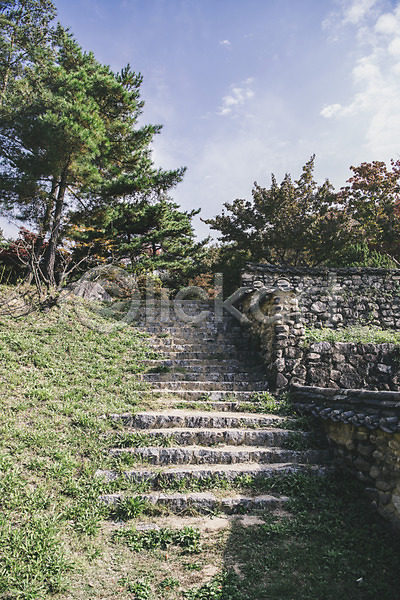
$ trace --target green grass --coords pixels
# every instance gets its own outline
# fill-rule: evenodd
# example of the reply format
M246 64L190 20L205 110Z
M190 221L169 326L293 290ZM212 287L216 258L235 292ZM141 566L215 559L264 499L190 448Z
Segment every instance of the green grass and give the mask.
M151 439L143 432L129 434L104 415L147 409L155 404L139 377L146 369L145 362L157 356L147 345L148 338L129 326L117 325L112 316L105 317L82 301L77 308L68 303L44 314L34 313L22 319L0 317L0 567L0 598L7 600L165 600L319 600L400 599L399 542L384 531L361 495L359 486L344 478L321 479L304 475L269 479L242 477L233 484L226 480L182 481L172 486L164 482L163 489L182 491L215 489L215 493L235 492L284 494L290 497L287 513L276 515L261 514L262 523L247 528L237 524L217 532L162 523L158 530L138 531L136 519L154 519L154 512L145 499L123 500L111 509L99 501L100 494L127 489L139 493L151 490L148 482L134 484L124 479L109 483L93 476L97 469L115 467L115 459L107 453L109 448L148 445ZM293 418L288 400L279 401L265 394L254 398L255 409L286 415L294 429L308 427L309 422ZM296 448L303 442L294 434L290 443ZM153 444L172 444L172 440L155 440ZM157 518L168 519L162 510Z
M372 325L360 326L362 325L343 328L331 329L333 328L310 329L306 329L305 336L305 344L308 345L315 342L327 341L330 342L347 342L364 344L369 343L377 344L388 343L400 345L400 332L393 330L384 330Z
M125 543L135 552L159 548L166 550L172 545L180 547L185 554L197 554L201 551L200 540L200 531L191 527L187 527L173 530L169 528L154 529L147 531L138 531L133 527L124 529L115 533L113 539Z
M102 416L107 413L135 410L144 393L136 375L144 369L142 362L155 354L146 346L146 340L131 327L111 328L108 334L103 332L104 319L81 303L78 320L73 306L67 304L46 314L34 313L20 320L2 316L0 320L0 389L1 403L0 426L1 445L0 456L0 506L2 513L0 524L1 565L0 572L0 595L5 598L38 599L62 590L74 564L79 561L81 538L97 536L107 512L98 499L105 485L93 477L95 470L110 461L105 451L109 442L103 437L109 423ZM86 311L90 327L82 318Z

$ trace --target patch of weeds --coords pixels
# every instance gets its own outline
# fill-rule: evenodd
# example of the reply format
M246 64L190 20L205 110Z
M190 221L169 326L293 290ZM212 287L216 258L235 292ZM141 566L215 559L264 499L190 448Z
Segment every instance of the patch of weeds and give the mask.
M71 425L83 429L92 429L94 430L100 428L97 420L88 414L84 413L75 412L74 416L71 420Z
M209 360L215 360L220 361L224 360L225 356L223 353L211 353L206 355L206 359Z
M276 426L277 427L286 429L294 431L313 431L319 429L317 421L314 417L307 415L303 415L293 414L293 416L286 418L275 425L271 425L272 427Z
M170 447L176 444L173 435L164 435L154 436L140 432L126 433L122 432L113 436L111 443L115 448L128 448L151 447Z
M144 581L138 580L131 582L125 578L124 578L119 581L119 585L123 585L130 594L133 594L132 600L153 600L153 594L152 589L148 581Z
M231 482L224 477L204 477L197 479L193 479L189 477L184 477L170 481L169 478L164 478L162 474L157 480L157 487L163 491L185 492L190 491L205 491L208 489L230 489L232 486Z
M145 466L150 466L151 463L148 457L142 456L133 452L123 452L113 455L111 463L114 469L118 471L124 470L130 467L134 467L138 465Z
M139 496L134 497L130 497L124 498L118 502L116 506L112 507L110 516L114 518L119 519L125 521L133 519L138 517L142 514L148 511L151 506L147 499Z
M167 365L159 365L152 367L147 370L147 373L152 374L157 374L170 373L171 371L171 367Z
M228 571L216 576L210 581L198 588L196 588L183 592L183 600L242 600L243 597L239 588L239 577L232 571Z
M162 580L158 585L159 589L165 592L171 591L172 590L180 586L180 584L179 580L172 576L169 576Z
M250 400L247 404L252 407L253 412L259 412L270 413L278 415L289 415L293 414L293 410L289 395L285 394L279 397L273 395L268 392L257 392L252 394Z
M298 451L305 450L309 449L313 447L311 436L305 436L302 432L296 431L291 431L282 443L282 447L286 449Z
M63 518L71 523L76 532L84 535L93 536L97 534L101 526L102 521L107 515L107 506L99 500L99 495L101 488L96 486L91 489L85 489L85 486L77 486L74 491L72 488L64 490L72 495L73 501L64 509Z
M169 528L164 528L145 531L139 531L134 527L115 532L113 538L127 544L131 550L138 552L145 550L160 549L165 550L171 545L180 547L184 553L191 554L197 554L201 551L200 540L200 534L199 530L189 527L173 530Z
M191 563L184 563L184 568L188 571L199 571L203 568L202 567L199 563L193 562L189 562Z

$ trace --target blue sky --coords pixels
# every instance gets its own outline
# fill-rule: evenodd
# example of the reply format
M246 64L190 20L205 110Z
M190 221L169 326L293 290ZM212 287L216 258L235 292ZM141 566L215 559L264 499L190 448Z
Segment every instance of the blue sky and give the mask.
M250 197L253 181L268 187L272 171L280 181L287 171L297 178L303 164L316 153L316 177L321 182L328 177L338 189L350 176L349 167L365 161L400 158L400 1L388 0L55 0L61 24L68 26L84 49L93 51L98 59L118 71L127 63L143 75L142 98L145 102L143 122L160 123L165 127L152 145L155 164L167 169L185 165L188 169L183 182L171 194L184 209L201 208L201 217L206 218L220 213L223 204L239 197ZM196 229L202 237L209 229L196 218Z

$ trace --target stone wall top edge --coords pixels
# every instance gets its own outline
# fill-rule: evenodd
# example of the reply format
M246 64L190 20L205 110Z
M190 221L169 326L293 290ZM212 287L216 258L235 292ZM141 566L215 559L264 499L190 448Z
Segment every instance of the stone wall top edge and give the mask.
M309 393L313 395L320 395L326 397L340 396L359 395L365 398L379 398L383 400L389 399L400 402L400 392L381 390L381 391L362 389L348 389L324 388L313 386L306 386L295 383L291 387L293 392Z
M380 430L387 434L400 433L400 392L375 391L367 390L350 390L326 388L315 388L307 386L293 385L292 389L293 393L294 407L301 412L313 415L315 417L335 422L340 422L357 427L365 427L371 430Z
M322 267L297 267L257 263L247 263L242 273L275 273L283 274L287 273L295 275L321 275L329 273L334 273L346 275L356 275L360 274L377 275L396 275L400 276L400 269L389 269L369 267L348 267L344 268Z

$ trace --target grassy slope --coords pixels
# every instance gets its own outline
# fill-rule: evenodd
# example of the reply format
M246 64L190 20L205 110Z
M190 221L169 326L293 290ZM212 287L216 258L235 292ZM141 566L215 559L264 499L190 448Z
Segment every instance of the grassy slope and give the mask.
M381 532L353 486L320 482L297 477L275 485L275 491L292 494L293 499L290 516L266 517L265 524L245 529L238 527L216 533L202 533L200 553L197 546L188 548L186 543L198 539L190 531L177 538L165 532L155 541L138 540L136 534L115 537L121 526L106 519L106 510L97 499L106 486L92 477L96 469L112 464L105 451L110 442L105 435L110 425L101 415L146 407L146 394L136 379L142 360L150 355L145 338L139 336L132 327L102 331L105 322L94 314L78 313L68 304L45 315L34 314L22 320L0 317L0 392L2 408L0 415L1 516L0 521L0 597L43 600L55 594L64 600L114 599L261 600L369 598L394 599L400 597L399 544ZM212 567L224 574L211 579ZM253 482L242 482L249 487L254 487Z

